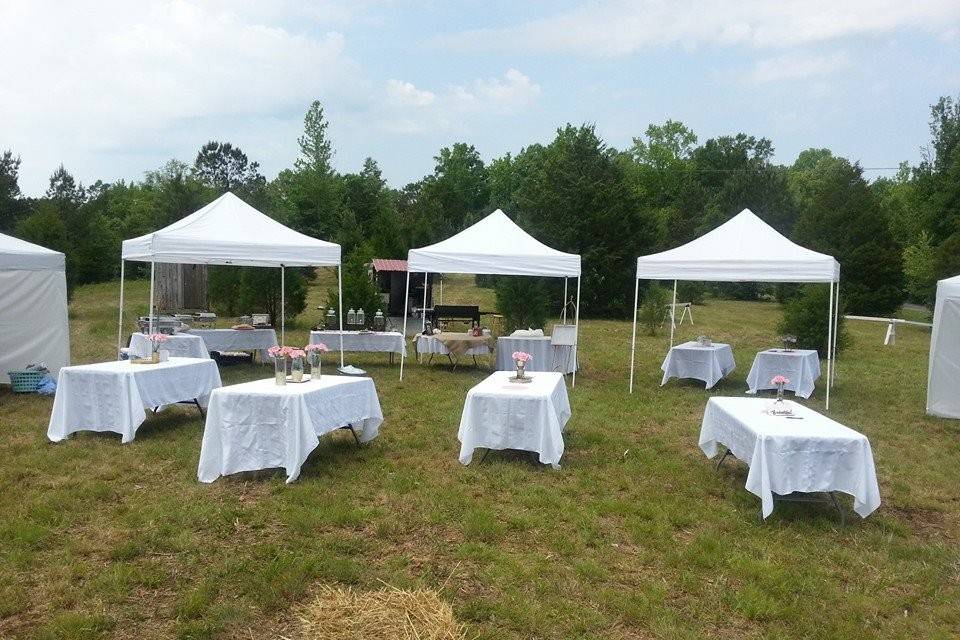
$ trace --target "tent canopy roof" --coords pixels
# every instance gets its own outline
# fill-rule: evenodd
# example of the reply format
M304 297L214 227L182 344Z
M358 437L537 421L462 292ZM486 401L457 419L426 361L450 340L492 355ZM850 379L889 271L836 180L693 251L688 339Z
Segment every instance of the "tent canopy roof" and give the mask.
M960 296L960 274L946 279L939 280L937 284L937 297L950 296L948 297Z
M17 238L0 233L0 270L8 271L17 270L28 270L32 271L49 270L65 271L65 258L64 254Z
M477 223L441 242L422 248L410 250L408 254L409 271L414 272L573 277L580 276L580 255L565 253L548 247L528 234L498 208Z
M794 243L767 224L748 209L744 209L741 213L704 235L682 246L659 253L640 257L637 261L637 279L745 282L834 282L839 280L839 265L833 257L810 250Z
M309 237L285 226L254 208L232 193L228 192L192 214L158 231L123 242L122 255L123 260L150 262L255 266L334 266L340 264L341 250L340 245Z

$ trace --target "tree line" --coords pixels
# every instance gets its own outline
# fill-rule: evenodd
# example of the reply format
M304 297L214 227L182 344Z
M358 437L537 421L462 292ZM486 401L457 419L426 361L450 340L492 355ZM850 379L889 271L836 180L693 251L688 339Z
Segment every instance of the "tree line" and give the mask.
M210 141L199 150L192 164L173 159L139 180L81 185L62 165L53 172L44 197L24 198L18 186L20 159L11 149L0 154L0 230L66 253L70 286L117 278L121 241L166 226L230 190L273 217L305 234L342 244L345 261L345 298L367 296L364 265L372 256L405 258L407 250L444 239L499 207L540 240L560 250L583 255L583 314L590 316L625 316L631 307L635 256L679 246L748 208L803 246L835 256L841 263L845 312L890 315L905 299L929 304L937 278L960 273L960 100L943 96L931 107L930 140L917 167L903 163L895 176L868 180L859 164L824 149L806 149L791 166L774 163L774 144L766 138L739 133L700 141L695 132L676 120L650 126L625 150L609 146L591 124L564 125L548 144L535 143L486 163L474 146L462 141L439 150L432 173L399 189L387 184L375 159L367 158L357 172L340 173L332 167L334 149L321 103L315 101L306 112L297 161L270 181L262 175L259 164L230 142ZM227 288L223 301L239 300L237 289L262 290L271 273L248 277L236 268L211 277L211 293ZM746 299L760 295L764 289L751 285L718 286L719 293ZM298 278L290 286L303 288Z

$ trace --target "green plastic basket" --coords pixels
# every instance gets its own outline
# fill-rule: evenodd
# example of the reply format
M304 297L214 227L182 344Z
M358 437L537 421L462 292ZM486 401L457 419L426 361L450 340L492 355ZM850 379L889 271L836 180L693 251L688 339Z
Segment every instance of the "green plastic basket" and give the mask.
M12 391L16 393L31 393L36 392L38 385L45 374L44 372L29 370L20 370L18 371L8 371L12 386Z

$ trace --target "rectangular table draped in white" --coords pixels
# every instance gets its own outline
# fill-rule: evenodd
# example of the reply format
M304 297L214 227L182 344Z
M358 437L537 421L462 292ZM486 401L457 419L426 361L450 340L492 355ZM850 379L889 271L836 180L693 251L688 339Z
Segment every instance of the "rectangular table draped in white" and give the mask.
M275 330L271 328L246 330L234 329L190 329L188 334L200 336L204 340L207 350L213 352L259 351L261 360L268 360L267 349L273 346L278 346L277 334Z
M406 355L406 347L402 334L398 332L376 332L342 331L343 350L349 352L371 352L394 353ZM332 351L339 351L341 342L341 331L310 331L310 344L323 343Z
M709 346L703 346L694 341L673 346L668 353L661 367L664 374L662 379L661 386L667 383L670 378L692 378L704 381L707 389L711 388L721 379L725 377L735 369L735 362L730 345L722 343L714 343Z
M496 369L506 371L515 369L515 364L511 354L519 350L528 353L533 356L533 360L525 365L526 371L532 372L543 371L553 371L565 374L573 373L577 365L575 347L571 345L551 345L551 336L535 337L524 337L505 336L497 338L496 361Z
M417 355L432 354L447 355L450 353L446 346L436 337L418 333L415 344ZM490 353L490 349L488 345L484 343L477 343L476 346L470 347L463 355L472 356L486 355Z
M709 459L717 455L721 443L737 458L750 466L745 488L762 499L762 517L770 516L774 507L774 494L785 495L795 492L805 493L839 491L854 496L854 510L863 518L880 506L880 495L870 443L865 436L829 418L793 401L784 401L797 418L770 415L766 412L773 400L736 397L711 397L707 403L699 437L699 446Z
M532 383L512 383L507 380L516 373L498 370L468 391L462 415L458 435L461 445L459 460L464 465L470 464L475 448L500 450L511 449L538 452L540 462L558 468L564 449L562 433L572 413L562 373L542 372L530 374Z
M770 349L757 353L747 379L749 389L748 393L755 394L758 390L775 389L775 385L771 384L771 380L778 375L785 375L791 381L785 386L786 390L794 391L797 396L808 399L815 389L815 381L820 377L820 362L817 350L796 350Z
M221 385L218 367L212 359L172 358L168 361L155 364L135 364L126 360L67 367L60 369L57 389L48 429L48 438L53 441L60 441L77 431L115 432L121 434L123 444L132 441L138 428L146 419L146 408L154 408L185 401L197 401L202 406L206 405L210 393Z
M167 340L161 343L160 349L169 351L171 356L178 357L209 358L209 352L202 338L196 335L185 333L169 335ZM145 333L133 333L130 338L129 347L131 357L147 357L151 355L153 346Z
M211 396L201 448L198 477L201 482L209 483L224 475L261 469L284 468L289 484L298 478L303 464L311 452L318 446L320 437L350 424L359 432L358 437L361 442L368 442L377 437L383 416L374 384L371 378L324 375L320 380L277 386L272 378L223 387L215 391Z

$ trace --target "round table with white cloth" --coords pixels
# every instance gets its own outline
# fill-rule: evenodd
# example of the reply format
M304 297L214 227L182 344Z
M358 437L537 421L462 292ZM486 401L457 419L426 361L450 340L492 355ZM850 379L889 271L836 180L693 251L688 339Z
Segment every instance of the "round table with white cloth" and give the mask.
M209 358L209 352L201 336L183 333L166 336L168 339L160 344L160 349L169 351L171 356L180 357ZM147 357L151 355L153 346L147 335L142 333L133 333L130 338L129 349L131 357Z
M704 381L707 389L711 388L721 379L725 377L735 369L735 362L730 344L720 343L714 343L708 346L701 345L697 342L691 341L671 347L661 367L664 373L661 386L665 384L671 378L690 378Z
M820 362L817 350L797 350L769 349L757 353L747 379L749 389L748 393L755 394L758 390L775 389L771 381L776 375L783 375L791 381L785 385L785 390L794 391L796 396L808 399L815 389L815 381L820 377Z
M552 345L550 336L536 337L524 337L505 336L497 338L496 369L504 371L515 370L515 364L512 358L512 354L517 351L522 351L533 356L533 360L526 364L525 370L530 372L545 371L553 371L565 374L573 373L577 365L575 348L571 345Z

